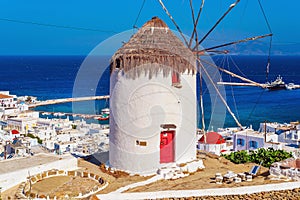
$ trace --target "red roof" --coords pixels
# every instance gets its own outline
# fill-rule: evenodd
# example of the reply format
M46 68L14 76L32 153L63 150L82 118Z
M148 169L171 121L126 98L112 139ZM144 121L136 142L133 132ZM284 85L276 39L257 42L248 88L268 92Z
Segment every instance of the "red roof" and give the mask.
M221 144L226 143L225 139L219 134L215 132L210 132L206 133L206 144ZM200 139L199 141L200 143L204 143L204 134Z
M0 94L0 99L2 99L13 98L13 97L8 95L2 94Z
M12 130L11 133L14 134L19 134L19 131L17 130Z

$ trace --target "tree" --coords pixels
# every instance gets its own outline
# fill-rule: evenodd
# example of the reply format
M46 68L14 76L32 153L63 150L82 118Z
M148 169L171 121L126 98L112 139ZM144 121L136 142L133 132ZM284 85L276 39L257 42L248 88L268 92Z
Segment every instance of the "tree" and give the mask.
M26 100L24 101L30 103L32 102L32 97L31 96L27 96Z

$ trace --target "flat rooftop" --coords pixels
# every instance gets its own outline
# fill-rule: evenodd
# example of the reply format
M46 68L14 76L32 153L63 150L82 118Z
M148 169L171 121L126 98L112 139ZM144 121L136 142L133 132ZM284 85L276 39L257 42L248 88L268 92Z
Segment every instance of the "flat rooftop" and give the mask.
M236 132L236 135L241 135L250 136L259 137L263 138L264 137L264 133L261 133L257 131L251 130L249 130L247 129L242 131Z
M61 156L49 154L45 154L41 153L43 154L39 154L32 156L28 157L16 158L0 161L0 174L2 174L20 170L40 165L49 163L63 159L68 159L73 157L70 155L63 155Z

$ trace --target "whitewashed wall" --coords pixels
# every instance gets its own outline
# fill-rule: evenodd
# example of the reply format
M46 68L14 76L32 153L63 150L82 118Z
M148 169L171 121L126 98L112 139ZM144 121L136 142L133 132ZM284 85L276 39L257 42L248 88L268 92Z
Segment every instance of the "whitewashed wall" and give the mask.
M247 150L253 150L255 149L264 147L265 142L264 141L264 137L257 137L250 135L245 135L235 134L233 137L233 147L234 151ZM257 148L251 148L249 144L250 141L256 141L257 143ZM239 145L237 145L237 139L242 139L246 142L245 143L243 146Z
M221 150L226 150L227 146L226 148L226 143L220 144L207 144L199 143L198 145L200 150L208 151L209 152L213 153L217 155L221 155Z
M161 72L149 79L148 75L142 74L136 79L127 78L122 71L115 70L111 75L110 102L111 115L110 118L110 153L109 157L110 165L115 168L136 173L153 173L160 167L160 132L164 129L160 128L160 124L173 124L177 125L175 137L175 162L185 162L196 158L196 153L196 80L195 75L182 75L181 80L182 88L176 88L171 85L171 74L165 78ZM147 142L147 146L140 146L135 144L137 140Z

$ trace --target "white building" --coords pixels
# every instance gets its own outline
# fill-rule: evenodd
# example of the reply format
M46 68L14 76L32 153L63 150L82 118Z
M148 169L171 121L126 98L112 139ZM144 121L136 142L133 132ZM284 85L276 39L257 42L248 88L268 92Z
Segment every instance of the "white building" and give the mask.
M10 108L16 108L16 97L15 95L11 95L10 96L9 91L0 91L0 107L3 107L7 109Z
M56 153L60 154L66 152L73 152L73 149L77 148L78 144L76 142L72 141L67 141L69 142L55 142L54 144L54 148L56 152Z
M27 111L29 106L23 103L18 103L18 100L16 95L11 95L10 96L9 91L0 91L0 116L2 119L6 119L9 117L15 117L21 112Z
M265 134L260 132L255 131L251 129L247 129L237 132L233 135L233 149L234 151L247 150L254 150L260 148L267 148L271 147L275 149L281 149L282 147L280 143L278 143L277 135L273 133L269 133Z
M198 146L199 150L203 150L206 151L219 155L223 152L227 151L227 149L226 140L219 134L215 132L208 132L200 138L198 142Z
M24 144L23 145L21 141L16 139L17 140L15 140L11 143L6 144L5 149L6 149L6 153L9 155L11 154L15 156L16 157L24 156L28 156L29 154L29 148L27 148Z
M15 129L19 131L24 134L26 133L27 135L28 130L33 130L34 127L36 127L37 121L37 119L28 117L20 118L9 118L7 121L7 126L9 130Z
M32 147L40 145L38 143L38 142L37 138L35 138L25 137L21 139L22 143L25 147L31 148Z
M300 123L298 122L291 122L290 124L270 123L262 123L261 122L259 131L263 133L264 132L270 133L274 133L279 136L278 137L277 141L283 143L296 146L300 145Z
M39 124L34 130L33 134L43 140L48 140L56 136L57 135L55 130L54 127L49 126L45 125L41 125Z
M192 52L184 46L182 42L176 37L162 20L155 17L149 21L125 44L113 56L111 62L110 93L110 143L109 160L111 167L135 173L153 173L163 165L171 163L182 163L196 159L196 91L195 58Z

